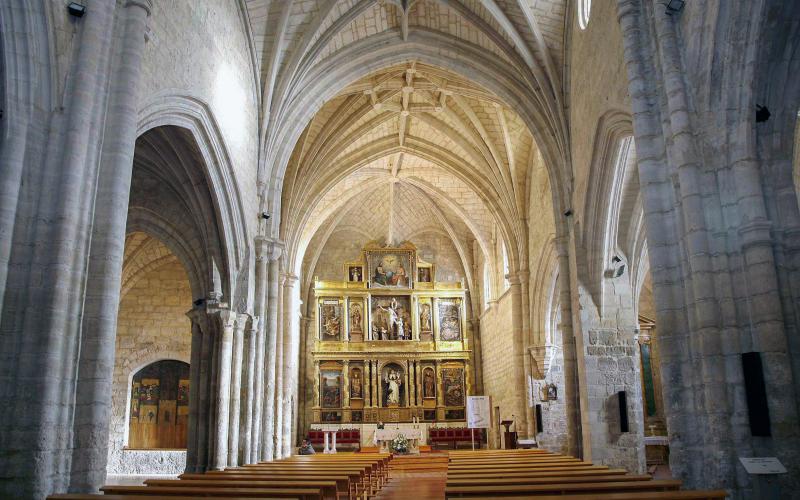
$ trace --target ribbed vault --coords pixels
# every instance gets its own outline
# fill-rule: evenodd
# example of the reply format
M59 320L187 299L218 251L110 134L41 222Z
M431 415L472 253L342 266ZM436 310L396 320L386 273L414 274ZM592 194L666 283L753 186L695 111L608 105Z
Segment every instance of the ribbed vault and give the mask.
M349 245L339 239L345 231L349 240L358 239L362 244L373 239L396 245L406 240L440 249L441 256L458 255L459 275L471 289L474 285L475 248L484 255L479 259L495 266L492 254L499 237L509 250L513 270L518 268L516 257L526 246L527 224L524 208L530 180L529 170L540 154L534 138L517 112L485 89L449 71L414 61L384 68L345 87L337 96L325 103L310 122L293 151L284 180L282 197L281 236L287 245L287 258L293 269L309 284L321 256L332 240L340 247ZM432 241L446 240L448 248Z

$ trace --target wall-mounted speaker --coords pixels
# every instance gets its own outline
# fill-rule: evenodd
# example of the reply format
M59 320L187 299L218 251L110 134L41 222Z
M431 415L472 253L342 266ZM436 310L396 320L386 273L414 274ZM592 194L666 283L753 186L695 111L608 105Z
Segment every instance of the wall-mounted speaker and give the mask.
M537 433L541 433L543 430L543 425L542 406L541 404L537 404L535 405L535 409L536 427Z
M759 352L749 352L741 354L743 372L748 410L750 430L752 436L771 436L771 426L761 357Z
M626 396L626 391L619 391L618 394L619 411L620 421L620 432L624 433L629 431L629 423L627 407Z

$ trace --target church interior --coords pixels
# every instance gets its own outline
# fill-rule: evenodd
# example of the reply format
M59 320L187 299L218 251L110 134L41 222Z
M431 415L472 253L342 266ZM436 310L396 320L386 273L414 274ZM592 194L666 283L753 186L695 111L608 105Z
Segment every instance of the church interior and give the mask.
M800 1L769 0L2 0L0 7L0 416L0 498L40 499L145 498L416 498L733 499L800 498L800 49Z

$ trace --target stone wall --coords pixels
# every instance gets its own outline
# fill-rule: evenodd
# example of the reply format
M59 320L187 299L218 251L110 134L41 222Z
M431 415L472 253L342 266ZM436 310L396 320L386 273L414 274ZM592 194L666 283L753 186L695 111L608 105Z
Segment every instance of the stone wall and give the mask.
M515 407L519 406L519 400L526 398L525 391L514 382L514 374L513 363L509 362L513 357L513 351L511 299L510 293L504 293L496 301L491 302L480 318L481 332L481 342L483 373L483 384L485 394L491 396L493 419L495 418L494 407L500 407L500 420L511 419L517 419L516 415L512 416ZM494 427L490 430L489 443L495 446L499 445L498 422L493 421Z
M112 412L110 428L108 474L173 474L182 472L185 465L185 452L165 451L122 450L127 443L127 412L129 405L131 378L138 370L155 361L166 359L175 359L189 363L191 343L190 321L185 315L193 303L187 275L180 262L175 259L156 269L144 272L122 298L119 312L116 345L116 358L113 377Z
M153 3L152 13L148 20L149 33L142 64L140 108L157 108L167 104L177 108L177 101L163 98L167 96L186 96L209 108L224 141L223 147L230 156L236 188L240 192L242 207L257 207L256 174L258 153L257 118L259 113L258 86L248 41L246 18L237 6L226 0L160 0ZM254 217L245 217L244 221L251 229L258 220Z

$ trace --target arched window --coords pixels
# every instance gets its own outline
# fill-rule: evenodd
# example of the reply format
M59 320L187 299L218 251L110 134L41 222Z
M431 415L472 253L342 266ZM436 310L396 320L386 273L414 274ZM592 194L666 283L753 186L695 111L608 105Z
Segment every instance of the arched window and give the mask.
M189 406L189 363L173 360L163 360L148 365L134 374L131 385L131 396L129 426L129 448L147 449L162 448L186 448Z
M491 280L490 267L488 262L484 262L483 267L483 288L484 308L488 307L488 304L491 299Z
M509 267L509 263L507 250L504 242L502 248L503 270L504 285L504 289L508 289L510 286L510 282L508 276L510 272Z
M576 0L578 5L577 6L578 22L581 29L585 30L588 25L589 19L590 18L591 2L593 0Z

